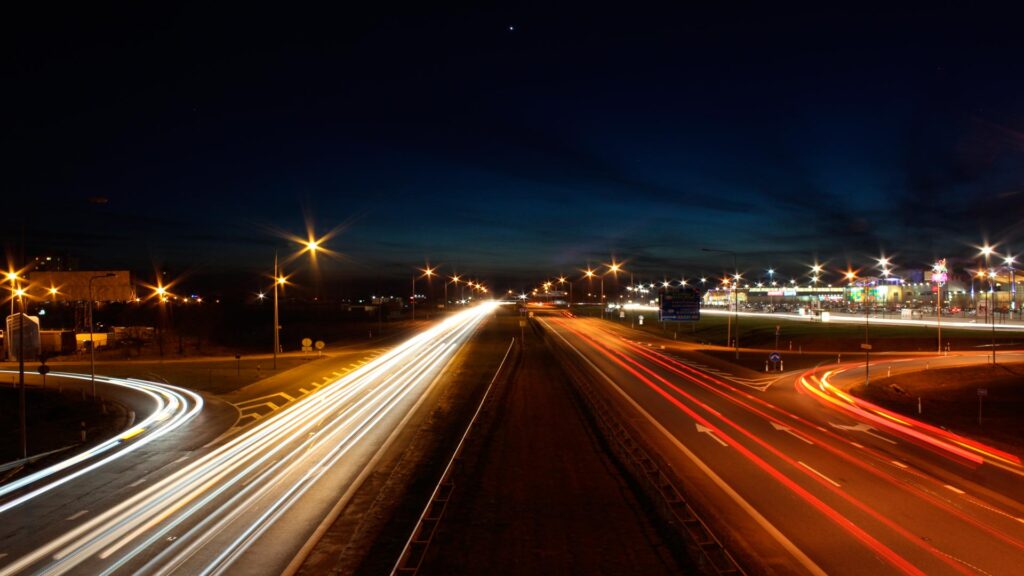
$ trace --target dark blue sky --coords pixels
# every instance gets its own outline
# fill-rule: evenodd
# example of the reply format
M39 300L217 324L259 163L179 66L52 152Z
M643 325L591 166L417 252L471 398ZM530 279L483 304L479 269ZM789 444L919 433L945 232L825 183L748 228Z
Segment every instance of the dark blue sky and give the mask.
M656 276L720 267L722 257L700 252L701 245L734 249L746 268L770 264L794 269L817 253L822 259L863 261L885 249L909 268L937 256L967 255L986 236L1011 250L1020 242L1024 197L1024 42L1014 13L959 4L894 11L891 7L710 9L625 4L606 10L588 4L515 3L501 7L433 10L413 8L262 11L249 7L219 12L166 5L22 14L4 41L4 233L9 249L68 251L86 265L148 268L153 262L198 271L261 266L279 240L269 229L303 230L303 213L312 214L320 231L343 225L330 246L346 256L332 270L355 277L401 276L426 258L486 277L533 278L608 260L613 253Z

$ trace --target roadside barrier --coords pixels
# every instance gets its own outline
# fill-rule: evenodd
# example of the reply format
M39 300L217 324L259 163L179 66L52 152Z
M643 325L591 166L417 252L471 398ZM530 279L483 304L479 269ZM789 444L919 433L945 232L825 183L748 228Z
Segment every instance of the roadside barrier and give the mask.
M603 436L612 453L652 502L660 516L674 529L678 532L686 544L689 555L703 573L719 576L745 574L722 543L686 500L676 480L664 472L664 467L640 444L635 435L623 422L624 418L613 410L588 378L584 377L579 370L568 370L581 398L590 410L598 432ZM561 346L545 334L545 339L553 350L561 351ZM566 354L561 354L563 361L575 367L575 361Z
M518 351L517 341L513 338L496 372L484 393L469 423L463 433L442 475L403 549L396 564L391 573L394 576L412 576L417 574L443 515L451 494L455 487L452 477L454 468L461 455L467 440L498 379L507 373L510 364L509 360L514 348Z

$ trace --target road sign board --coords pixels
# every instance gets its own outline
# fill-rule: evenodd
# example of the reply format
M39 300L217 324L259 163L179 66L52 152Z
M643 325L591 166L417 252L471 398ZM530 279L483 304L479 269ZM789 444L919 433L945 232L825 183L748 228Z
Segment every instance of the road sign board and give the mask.
M308 347L312 346L313 341L309 338L303 338L301 341L301 345L304 347Z
M769 360L774 363L777 363L781 361L781 356L779 352L773 352L769 354Z
M316 341L314 347L318 350L323 350L325 346L325 344L322 340L317 340L319 341Z
M42 375L46 375L50 370L49 366L48 366L44 364L38 367L38 373Z
M872 349L872 345L870 344L862 343L861 345L860 343L860 348L864 350L870 350Z
M977 395L980 397L984 397L988 395L988 391L987 388L978 388L977 391Z
M695 322L700 320L700 294L698 290L690 288L681 288L683 289L663 290L659 295L659 312L661 321L678 321Z

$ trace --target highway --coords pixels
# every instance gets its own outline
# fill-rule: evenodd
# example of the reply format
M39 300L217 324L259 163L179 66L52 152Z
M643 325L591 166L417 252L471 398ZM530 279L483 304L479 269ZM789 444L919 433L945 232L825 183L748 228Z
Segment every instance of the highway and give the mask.
M694 367L683 352L672 351L672 344L597 319L550 317L538 319L567 359L589 374L679 475L688 493L698 495L694 504L751 572L827 574L1018 574L1024 553L1024 509L1019 488L1024 471L1017 457L980 445L964 447L962 439L944 437L942 450L924 437L938 438L937 431L914 427L913 433L881 425L880 420L893 421L898 416L879 414L864 406L852 411L838 386L824 393L833 374L811 372L778 380L769 386L735 381Z
M108 495L101 508L75 512L65 507L62 522L48 522L54 515L48 495L0 513L0 522L13 529L0 542L0 574L164 574L279 573L285 570L318 528L354 491L449 361L496 306L485 303L447 318L346 375L328 383L284 408L182 457L162 475L132 477L131 490L118 490ZM74 481L61 488L74 490Z

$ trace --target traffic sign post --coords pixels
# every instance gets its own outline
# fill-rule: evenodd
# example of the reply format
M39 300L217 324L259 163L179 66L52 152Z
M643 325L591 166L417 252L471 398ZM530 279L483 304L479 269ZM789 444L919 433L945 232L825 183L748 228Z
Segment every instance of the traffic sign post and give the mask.
M776 351L769 353L768 359L772 364L774 369L778 365L778 371L782 371L782 361L781 354Z
M324 341L320 340L319 340L315 342L314 346L318 353L318 357L322 357L322 352L325 347L325 345Z
M978 412L978 424L981 425L982 421L982 416L983 400L988 394L987 388L978 388L977 393L979 405Z

